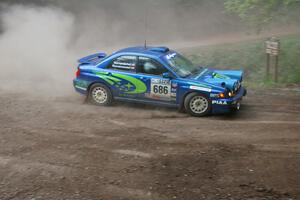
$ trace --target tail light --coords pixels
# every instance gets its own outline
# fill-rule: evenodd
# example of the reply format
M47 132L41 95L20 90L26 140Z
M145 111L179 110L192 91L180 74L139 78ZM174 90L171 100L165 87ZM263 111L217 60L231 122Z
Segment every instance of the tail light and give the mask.
M80 69L78 68L76 72L76 78L78 78L80 74Z

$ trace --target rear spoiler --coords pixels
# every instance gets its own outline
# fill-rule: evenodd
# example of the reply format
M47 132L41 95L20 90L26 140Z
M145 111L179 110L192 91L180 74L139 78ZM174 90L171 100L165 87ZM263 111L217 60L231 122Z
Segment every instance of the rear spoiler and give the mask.
M77 61L81 64L97 64L107 56L105 53L95 53L97 54L90 55L82 58Z

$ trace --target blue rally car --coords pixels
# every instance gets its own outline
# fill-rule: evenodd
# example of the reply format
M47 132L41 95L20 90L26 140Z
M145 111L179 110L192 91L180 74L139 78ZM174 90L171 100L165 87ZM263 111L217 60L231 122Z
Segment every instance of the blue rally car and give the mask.
M187 112L193 116L203 116L212 113L226 113L231 111L240 109L240 103L242 99L246 94L246 89L241 85L243 78L243 71L239 70L218 70L197 66L180 54L166 47L132 47L123 49L108 56L104 53L99 53L85 57L79 60L79 64L73 84L77 92L87 95L89 101L97 105L109 105L115 100L121 100L125 101L147 103L166 106L176 107Z

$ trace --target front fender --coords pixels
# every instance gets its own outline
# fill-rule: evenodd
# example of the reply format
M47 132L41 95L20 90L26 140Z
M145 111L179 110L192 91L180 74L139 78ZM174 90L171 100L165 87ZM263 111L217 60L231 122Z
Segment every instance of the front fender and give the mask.
M204 95L208 97L209 99L210 95L210 91L212 90L199 90L202 88L198 88L198 90L193 87L186 85L185 86L181 86L178 92L178 96L179 98L177 99L177 103L178 105L182 106L187 95L191 93L196 92Z
M218 90L206 85L200 84L192 84L194 85L187 84L183 84L185 85L181 85L179 89L178 94L177 104L182 106L187 95L193 92L196 92L206 96L210 100L217 95L223 91Z

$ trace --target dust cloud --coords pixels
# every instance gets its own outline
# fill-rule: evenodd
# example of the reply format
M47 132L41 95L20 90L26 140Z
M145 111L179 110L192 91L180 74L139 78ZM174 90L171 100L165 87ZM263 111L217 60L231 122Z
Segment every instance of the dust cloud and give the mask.
M75 55L70 48L70 40L74 23L74 16L71 14L57 7L45 7L18 5L6 6L2 7L1 18L3 31L0 37L0 53L1 57L0 72L0 89L12 92L28 92L45 95L55 95L64 93L70 89L67 85L71 85L72 69L74 72L75 66Z

